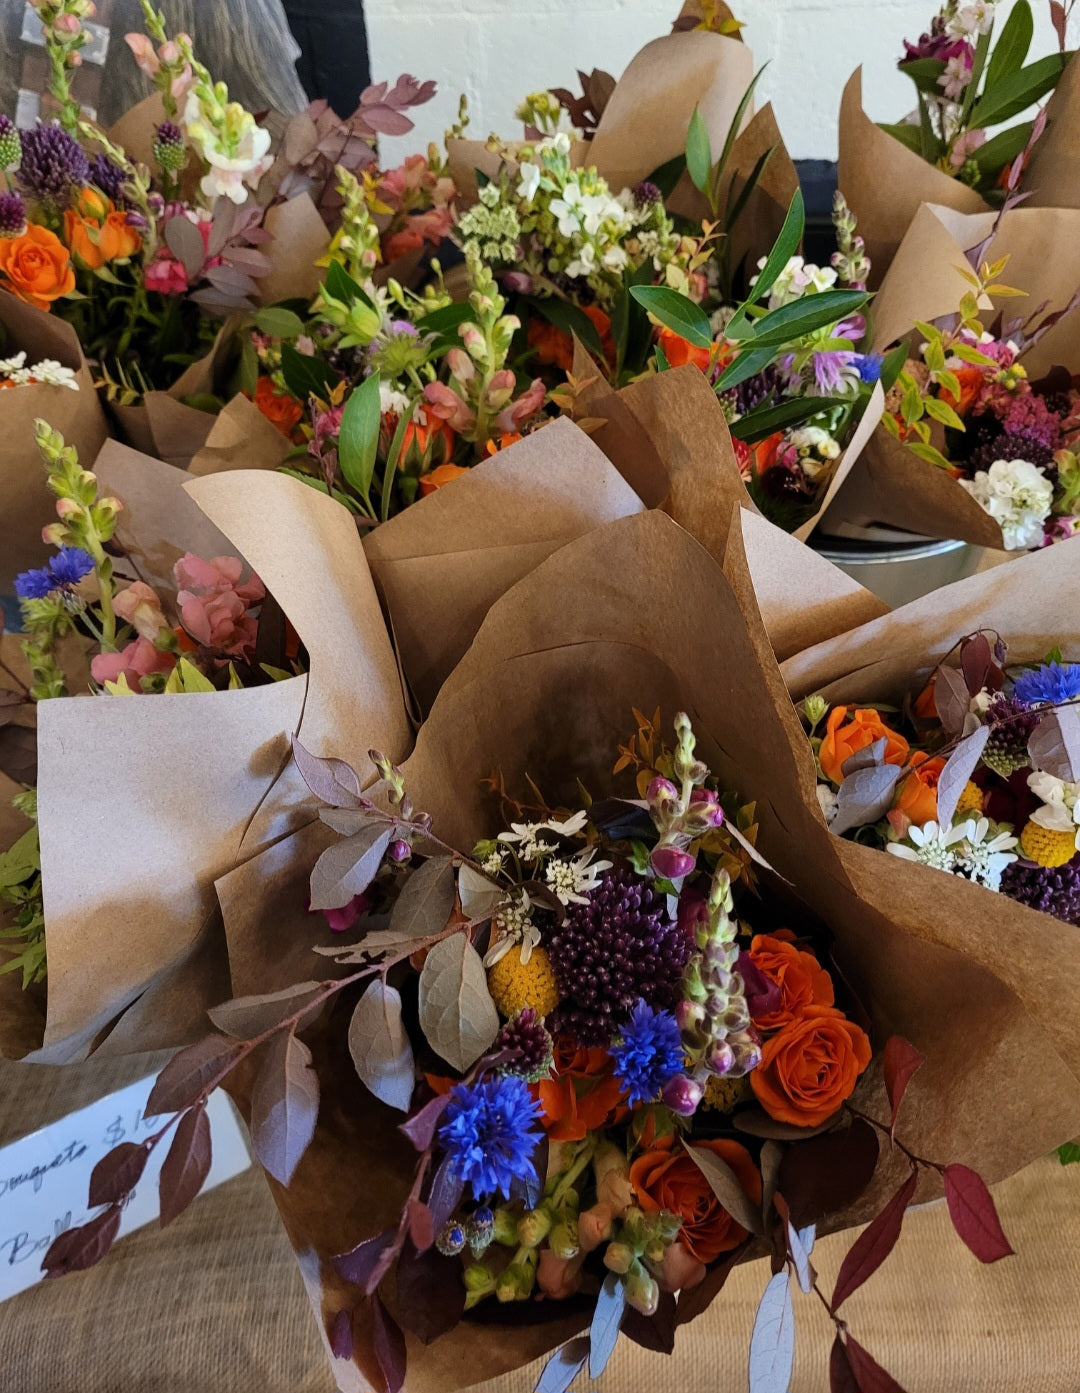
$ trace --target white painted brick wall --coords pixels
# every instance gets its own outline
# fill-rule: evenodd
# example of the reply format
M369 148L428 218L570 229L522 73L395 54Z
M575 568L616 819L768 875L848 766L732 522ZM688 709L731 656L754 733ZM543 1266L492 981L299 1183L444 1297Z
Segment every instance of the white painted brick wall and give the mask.
M439 95L420 111L415 135L399 143L399 150L438 138L455 113L459 91L467 94L473 121L469 134L484 137L493 129L508 137L521 133L513 109L527 92L553 86L576 87L575 70L599 67L618 75L640 47L669 30L680 0L453 0L365 0L373 76L392 79L403 71L438 81ZM899 120L913 104L913 85L894 68L905 37L917 38L936 10L935 0L744 0L731 6L746 23L744 35L759 63L770 61L759 87L763 101L771 99L792 157L835 159L837 113L843 84L860 61L864 67L864 95L870 115L879 120ZM1033 56L1055 48L1047 0L1032 0L1037 22Z

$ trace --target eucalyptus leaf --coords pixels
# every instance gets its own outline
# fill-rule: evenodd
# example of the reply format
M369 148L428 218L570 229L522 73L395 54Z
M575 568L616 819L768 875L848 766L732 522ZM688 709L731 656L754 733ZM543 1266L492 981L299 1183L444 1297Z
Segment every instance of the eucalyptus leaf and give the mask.
M892 804L900 769L897 765L881 764L868 768L858 769L845 777L839 788L837 813L829 828L836 836L856 827L868 825L880 821Z
M320 1096L318 1078L312 1066L312 1055L307 1046L294 1035L283 1032L271 1039L257 1077L252 1096L250 1131L252 1146L262 1166L283 1185L288 1186L299 1163L313 1136L317 1120Z
M342 909L366 889L377 874L393 831L373 825L335 844L322 853L312 870L310 892L310 909L315 910Z
M940 774L937 786L937 821L942 828L951 826L961 794L979 762L990 734L989 726L979 726L976 730L962 740L952 752Z
M1028 752L1034 767L1066 782L1080 782L1080 709L1075 705L1068 705L1043 713L1028 742Z
M495 910L507 903L510 896L508 890L475 870L472 866L462 865L458 873L458 892L462 912L469 921L479 922L491 917Z
M425 860L405 881L390 917L389 930L403 939L423 939L437 936L446 926L454 907L455 895L455 881L453 861L447 856Z
M413 1052L402 1019L401 997L398 991L376 978L369 985L357 1004L350 1022L348 1037L350 1054L360 1078L374 1095L389 1106L404 1112L408 1112L415 1083L415 1068Z
M466 1072L492 1044L500 1026L499 1015L491 998L482 961L464 933L455 933L434 946L426 957L419 979L419 1010L420 1024L431 1047L457 1071Z

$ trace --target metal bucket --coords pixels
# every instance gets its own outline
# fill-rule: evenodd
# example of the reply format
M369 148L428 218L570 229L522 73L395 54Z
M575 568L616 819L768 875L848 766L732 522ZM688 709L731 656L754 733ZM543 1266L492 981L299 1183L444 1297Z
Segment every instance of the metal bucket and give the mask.
M819 554L887 603L892 608L897 608L934 590L973 574L979 568L984 549L957 540L938 540L916 537L907 542L861 540L813 535L809 542Z

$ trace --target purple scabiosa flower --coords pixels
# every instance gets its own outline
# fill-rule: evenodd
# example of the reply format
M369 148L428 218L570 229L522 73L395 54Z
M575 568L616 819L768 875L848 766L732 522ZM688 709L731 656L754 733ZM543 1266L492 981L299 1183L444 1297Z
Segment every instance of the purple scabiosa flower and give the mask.
M17 597L21 600L45 599L55 587L50 568L46 567L29 569L17 575L14 581L14 590Z
M63 547L50 562L50 566L55 588L69 588L74 586L93 570L95 563L87 552L77 547Z
M540 1136L535 1127L540 1113L539 1105L531 1096L524 1080L511 1074L484 1079L475 1085L459 1084L453 1088L438 1135L455 1175L470 1188L475 1199L481 1202L497 1192L509 1200L513 1182L531 1180L535 1174L533 1155Z
M614 1072L627 1094L631 1106L655 1101L668 1082L683 1071L684 1057L680 1029L671 1012L653 1010L643 1000L639 1000L622 1028L618 1041L608 1049L615 1066Z
M0 114L0 169L7 170L18 164L20 160L22 147L21 138L18 130L11 118L5 114Z
M52 200L61 206L69 201L72 188L87 183L89 176L89 162L80 144L58 124L39 122L34 128L21 132L22 151L18 177L24 188L35 197Z
M617 867L605 873L586 905L569 905L564 922L546 935L545 941L562 999L553 1016L554 1033L566 1033L582 1046L608 1045L621 1031L639 998L654 1007L673 1010L681 997L683 974L693 945L667 911L666 897L627 867Z
M0 193L0 238L13 238L21 235L26 229L25 205L20 195L16 192Z
M1007 866L1002 874L1000 892L1013 900L1072 924L1080 924L1080 858L1075 858L1064 866L1055 868L1045 868L1018 861Z
M1043 704L1056 704L1068 702L1080 697L1080 664L1064 664L1054 661L1023 673L1014 682L1013 696L1023 707L1031 707Z

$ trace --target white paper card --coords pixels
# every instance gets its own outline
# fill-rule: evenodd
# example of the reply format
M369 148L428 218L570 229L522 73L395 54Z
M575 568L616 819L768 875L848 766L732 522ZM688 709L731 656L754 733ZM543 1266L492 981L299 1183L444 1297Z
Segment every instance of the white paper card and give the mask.
M87 1201L90 1174L99 1160L121 1142L141 1142L160 1128L165 1118L145 1118L143 1110L156 1076L151 1075L0 1149L0 1302L42 1281L41 1259L56 1236L90 1217ZM236 1112L225 1094L216 1090L210 1097L207 1111L211 1126L212 1164L204 1189L209 1189L243 1172L252 1162ZM120 1237L158 1218L158 1176L171 1140L171 1132L150 1156L147 1166L122 1215Z

